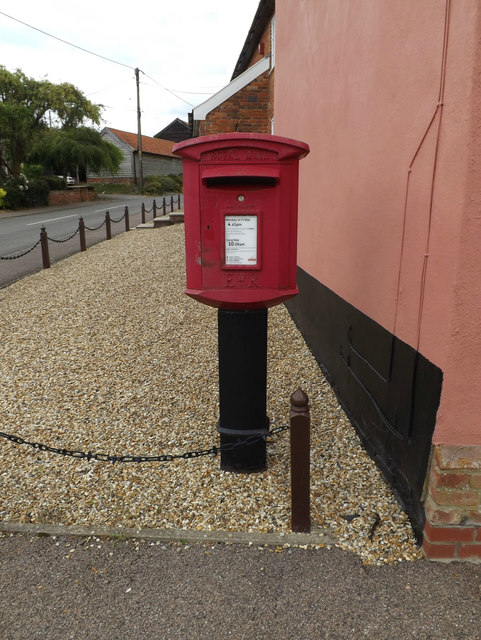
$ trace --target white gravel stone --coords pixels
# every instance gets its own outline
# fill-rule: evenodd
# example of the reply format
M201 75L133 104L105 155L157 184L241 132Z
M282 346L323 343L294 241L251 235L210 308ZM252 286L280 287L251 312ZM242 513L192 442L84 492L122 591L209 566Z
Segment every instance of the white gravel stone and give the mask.
M182 224L148 231L133 231L93 247L0 290L0 431L52 446L97 453L151 455L206 449L218 444L217 311L190 299L183 292L185 285L183 230ZM217 458L206 457L162 463L106 463L73 459L20 446L0 438L0 521L233 531L286 532L290 530L289 462L288 431L269 439L267 472L247 475L222 472ZM421 558L407 518L377 468L361 447L358 437L283 305L269 310L268 383L268 411L271 427L288 424L290 395L300 386L309 397L311 410L312 525L328 529L340 547L357 553L364 562L380 564ZM370 539L377 513L380 522ZM342 516L357 515L349 523Z

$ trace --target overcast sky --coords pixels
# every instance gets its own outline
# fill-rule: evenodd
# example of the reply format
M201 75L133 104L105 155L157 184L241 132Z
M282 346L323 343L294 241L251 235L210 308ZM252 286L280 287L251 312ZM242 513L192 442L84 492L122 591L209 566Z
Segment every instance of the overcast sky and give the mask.
M20 0L16 2L0 0L0 63L10 71L19 68L28 76L39 80L45 78L54 83L70 82L80 89L93 103L105 105L103 125L133 132L137 132L137 100L134 68L140 68L140 101L142 113L142 133L151 137L177 117L186 120L189 111L229 82L260 0L136 0L129 2L106 0L83 0L79 3L56 0ZM46 35L41 31L73 44L76 48ZM88 54L80 49L85 49L99 55Z

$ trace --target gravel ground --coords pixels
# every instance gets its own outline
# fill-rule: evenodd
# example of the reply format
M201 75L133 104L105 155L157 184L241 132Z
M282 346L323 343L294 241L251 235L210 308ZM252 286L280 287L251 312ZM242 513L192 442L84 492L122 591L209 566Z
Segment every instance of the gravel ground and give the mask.
M159 229L126 233L0 290L0 431L52 446L98 453L154 455L209 448L218 445L217 311L186 297L182 224ZM205 457L166 463L115 464L73 459L0 440L0 521L19 522L234 531L288 532L290 523L288 434L284 431L268 440L268 471L255 474L236 474L220 471L218 458ZM271 427L288 424L290 395L300 386L309 396L311 409L312 526L327 530L340 548L357 553L365 564L386 564L421 558L408 520L378 470L362 448L360 442L285 308L281 306L269 310L268 383L268 411Z

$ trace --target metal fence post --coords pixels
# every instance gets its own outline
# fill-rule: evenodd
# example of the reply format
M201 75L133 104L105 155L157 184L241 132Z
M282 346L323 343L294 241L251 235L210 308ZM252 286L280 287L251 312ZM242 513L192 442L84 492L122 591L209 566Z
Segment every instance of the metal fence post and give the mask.
M145 224L145 206L143 202L142 201L141 208L141 220L142 224Z
M153 203L153 218L156 218L157 216L156 210L157 208L156 201L154 198Z
M85 224L82 216L79 219L79 231L80 247L80 251L82 252L86 251L86 243L85 228Z
M106 211L105 217L106 229L106 237L108 240L111 239L111 222L110 215L109 211Z
M125 231L129 231L130 230L129 223L129 213L128 206L125 206L124 214L125 222Z
M48 238L46 230L43 225L40 232L41 248L42 254L43 268L46 269L50 268L50 264L48 244Z
M295 532L310 532L311 527L310 516L310 415L307 395L300 388L291 396L290 427L291 469L291 529Z
M171 212L175 211L174 210L174 198L172 194L171 199Z
M177 205L178 204L177 208L180 209L181 205L181 195L179 192L178 197L178 201Z
M166 201L164 196L163 198L163 206L162 204L163 213L164 217L166 214Z

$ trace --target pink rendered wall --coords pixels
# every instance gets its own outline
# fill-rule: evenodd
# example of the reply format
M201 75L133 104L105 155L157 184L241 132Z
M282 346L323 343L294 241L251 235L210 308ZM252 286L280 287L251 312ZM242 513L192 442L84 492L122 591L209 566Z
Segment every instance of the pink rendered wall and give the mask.
M443 390L434 439L437 444L481 444L481 377L477 368L481 358L481 258L481 160L479 146L481 87L478 38L481 31L481 3L475 0L405 0L396 3L377 0L276 0L276 36L275 133L309 142L311 154L301 162L299 213L299 266L418 351L444 371Z

